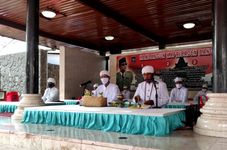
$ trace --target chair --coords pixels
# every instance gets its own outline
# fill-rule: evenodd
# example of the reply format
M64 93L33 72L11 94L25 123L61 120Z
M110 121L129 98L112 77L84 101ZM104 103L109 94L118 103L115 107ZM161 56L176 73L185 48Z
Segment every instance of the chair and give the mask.
M19 101L19 96L18 92L14 91L9 91L11 92L7 92L6 97L6 101Z
M4 91L0 90L0 100L3 101L6 99L6 91Z

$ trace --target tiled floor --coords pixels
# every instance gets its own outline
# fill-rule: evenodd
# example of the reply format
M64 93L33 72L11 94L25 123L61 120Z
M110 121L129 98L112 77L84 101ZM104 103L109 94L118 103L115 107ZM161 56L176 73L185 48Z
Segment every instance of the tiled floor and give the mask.
M180 130L174 131L171 135L163 137L156 137L137 135L133 135L117 133L92 130L79 129L72 127L56 126L52 126L36 124L28 124L12 123L10 118L6 117L0 117L0 132L23 133L28 133L32 135L43 136L48 136L64 138L69 138L82 140L86 144L90 144L95 143L98 145L103 145L100 143L108 143L109 145L114 144L118 144L128 146L139 147L160 149L169 150L182 150L180 149L187 150L227 150L227 138L219 138L204 136L196 134L191 130ZM13 149L21 150L17 147L7 145L0 145L0 149L15 150Z

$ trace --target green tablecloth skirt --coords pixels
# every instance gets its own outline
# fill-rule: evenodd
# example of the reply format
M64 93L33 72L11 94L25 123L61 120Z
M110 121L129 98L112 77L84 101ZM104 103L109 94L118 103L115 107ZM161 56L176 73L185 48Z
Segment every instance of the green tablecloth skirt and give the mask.
M0 112L7 112L12 113L17 109L17 105L15 103L15 105L1 104L0 102Z
M171 105L166 105L165 108L186 108L187 105L182 105L184 104L180 105L182 104L177 105L173 105L169 104Z
M78 105L79 104L79 100L63 100L66 105Z
M19 102L0 102L0 112L5 112L14 113L17 108L17 104L18 106ZM62 102L62 103L57 102L53 102L51 103L45 104L45 106L60 105L64 105L66 104Z
M155 136L162 136L167 135L177 128L181 127L184 125L181 121L185 121L185 112L183 111L165 116L146 116L138 115L116 114L105 114L95 113L73 112L49 111L25 110L23 120L24 123L44 124L55 125L60 125L73 127L86 129L90 129L107 131L120 132L130 134L139 134Z

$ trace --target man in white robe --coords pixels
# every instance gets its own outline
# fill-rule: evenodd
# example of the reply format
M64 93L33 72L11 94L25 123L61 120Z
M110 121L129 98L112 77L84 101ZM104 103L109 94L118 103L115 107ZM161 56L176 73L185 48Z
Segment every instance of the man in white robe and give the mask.
M42 99L44 102L52 102L59 101L59 90L55 87L56 83L55 79L53 78L48 78L47 83L48 83L48 87L45 91L43 96Z
M162 107L168 103L169 97L168 91L167 87L165 83L161 81L158 81L154 80L154 68L151 66L146 66L142 68L142 74L145 81L141 82L138 86L134 95L134 100L139 103L142 104L150 105L155 106ZM157 106L156 103L156 97L157 99Z
M188 89L183 86L183 79L179 77L177 77L174 79L175 85L176 87L171 90L170 97L170 102L173 102L184 103L188 101Z
M117 100L117 96L120 95L120 91L117 85L112 83L110 83L110 75L108 71L104 70L100 72L100 79L102 83L102 84L98 86L98 87L94 92L94 96L98 96L102 95L102 96L107 98L107 102L112 102L113 100Z

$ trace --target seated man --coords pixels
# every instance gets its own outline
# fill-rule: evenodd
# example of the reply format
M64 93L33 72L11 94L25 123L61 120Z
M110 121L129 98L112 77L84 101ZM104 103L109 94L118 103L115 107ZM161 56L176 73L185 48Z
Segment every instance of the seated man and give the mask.
M165 83L161 81L155 81L154 78L154 68L151 66L144 66L142 70L142 74L145 81L139 84L134 95L134 99L137 103L149 105L152 105L161 107L167 104L169 99L169 96L167 87ZM156 105L156 97L157 95L158 104Z
M43 96L42 99L44 102L54 102L59 101L59 92L57 88L55 87L56 83L55 79L54 78L50 78L47 80L48 86L48 87L45 91Z
M174 80L175 84L176 87L171 90L170 97L170 101L168 102L178 102L183 103L187 102L188 98L188 89L183 86L183 82L182 78L178 77L177 76Z
M100 72L100 79L102 83L101 86L100 84L96 90L95 89L94 96L98 96L102 95L102 96L107 98L107 102L112 102L113 100L117 100L117 97L120 93L120 91L117 85L112 83L110 83L110 75L108 71L104 70Z
M201 97L203 101L204 104L207 100L207 95L206 97L207 93L211 93L211 91L208 91L208 87L207 84L203 84L202 87L202 89L194 96L194 100L193 98L194 103L198 104L198 102L200 98Z

